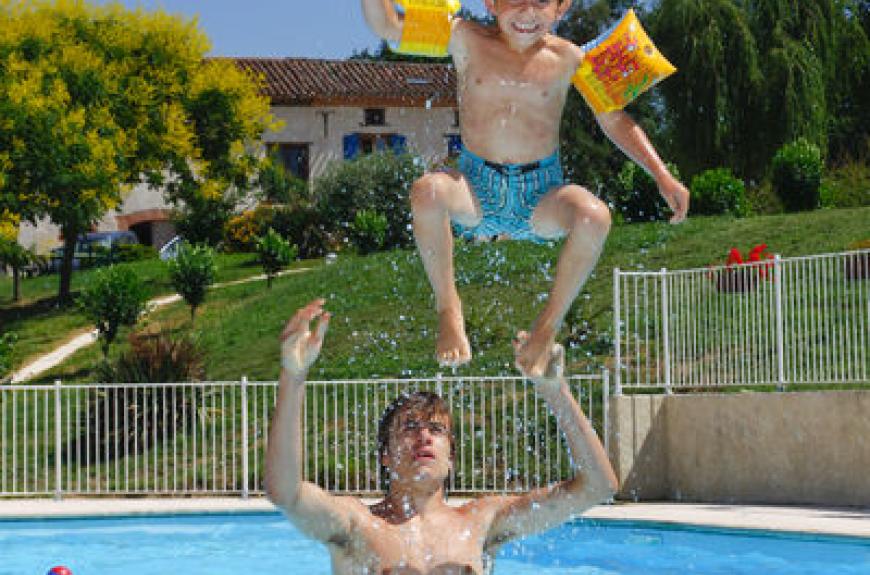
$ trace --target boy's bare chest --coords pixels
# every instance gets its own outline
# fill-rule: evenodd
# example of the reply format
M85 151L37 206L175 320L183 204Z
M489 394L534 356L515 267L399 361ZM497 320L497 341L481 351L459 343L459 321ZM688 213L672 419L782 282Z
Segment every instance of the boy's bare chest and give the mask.
M478 100L524 102L530 104L544 104L561 101L571 79L565 75L564 65L555 58L547 55L510 60L504 54L497 57L470 59L466 66L460 70L460 95L468 104L470 100Z

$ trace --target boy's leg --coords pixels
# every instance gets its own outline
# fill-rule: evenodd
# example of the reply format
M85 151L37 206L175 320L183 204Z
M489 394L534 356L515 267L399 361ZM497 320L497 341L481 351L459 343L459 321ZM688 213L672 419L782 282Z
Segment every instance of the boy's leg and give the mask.
M470 186L464 176L457 171L428 173L417 180L411 190L411 203L415 238L427 276L435 294L437 311L439 316L439 334L437 342L437 359L441 365L455 366L467 363L471 358L471 349L465 333L461 302L455 286L453 260L453 238L450 223L451 218L464 225L473 226L480 220L480 211Z
M532 225L536 233L544 237L557 237L568 234L557 263L556 276L546 305L533 324L531 332L524 344L520 346L516 359L526 373L539 376L544 372L555 337L567 312L598 260L610 227L611 220L608 208L602 201L580 186L566 185L551 191L543 197L532 215Z

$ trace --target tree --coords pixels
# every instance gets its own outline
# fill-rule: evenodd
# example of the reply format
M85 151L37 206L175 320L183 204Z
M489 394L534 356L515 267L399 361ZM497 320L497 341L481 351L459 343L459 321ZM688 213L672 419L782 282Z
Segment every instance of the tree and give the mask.
M192 246L185 243L179 250L175 258L168 261L168 267L171 280L175 290L179 293L191 308L191 322L194 323L196 310L204 301L208 287L215 281L216 267L213 250L205 245Z
M96 271L92 280L76 301L82 312L96 327L99 333L103 357L107 358L109 348L116 338L121 326L134 326L144 310L147 299L145 288L137 274L127 267L111 266Z
M0 214L0 269L8 265L13 271L13 291L12 302L20 301L20 276L21 268L35 261L37 257L31 251L24 248L17 242L18 230L18 218L7 211Z
M275 276L295 259L297 251L287 240L282 237L270 227L267 232L257 240L257 251L259 261L267 277L267 287L271 289L272 282Z
M733 0L662 0L650 21L650 32L658 47L678 68L678 72L659 86L665 98L675 155L685 174L690 176L708 168L723 165L733 166L742 178L748 178L764 169L768 156L757 154L759 100L763 81L756 41L746 12Z
M250 145L272 124L267 98L258 92L258 83L227 60L204 60L209 42L194 24L161 12L127 11L119 4L98 7L82 2L31 2L23 0L5 0L0 3L0 149L0 212L7 210L32 223L45 216L61 228L65 246L58 293L60 301L68 301L74 248L78 235L89 230L109 210L119 205L128 186L144 182L165 188L169 199L179 207L196 200L219 201L248 190L260 160L256 147Z

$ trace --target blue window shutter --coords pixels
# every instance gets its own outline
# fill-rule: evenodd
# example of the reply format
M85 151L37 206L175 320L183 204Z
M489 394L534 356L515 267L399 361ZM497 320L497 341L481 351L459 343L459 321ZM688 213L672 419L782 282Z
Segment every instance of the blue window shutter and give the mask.
M344 159L347 160L355 158L359 154L360 144L360 139L358 134L348 134L343 137L343 143Z
M377 152L381 152L385 151L386 147L386 142L384 137L377 137L375 141L375 148Z
M393 152L398 155L404 153L406 150L406 144L407 138L403 135L392 135L390 141L390 146Z
M448 154L450 155L459 154L462 149L462 141L460 135L447 135L448 143Z

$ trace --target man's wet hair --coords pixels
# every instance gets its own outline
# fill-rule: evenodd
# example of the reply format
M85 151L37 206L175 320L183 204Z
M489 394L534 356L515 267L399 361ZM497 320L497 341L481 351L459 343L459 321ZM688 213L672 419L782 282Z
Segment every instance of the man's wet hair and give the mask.
M395 423L399 417L405 414L417 420L422 421L444 420L448 422L451 461L455 455L455 443L453 435L450 412L446 401L436 393L425 391L418 391L411 393L402 393L391 403L386 408L378 424L378 462L381 472L381 487L388 491L390 482L389 471L382 463L383 456L388 452L390 433ZM445 494L447 489L449 477L445 481Z

